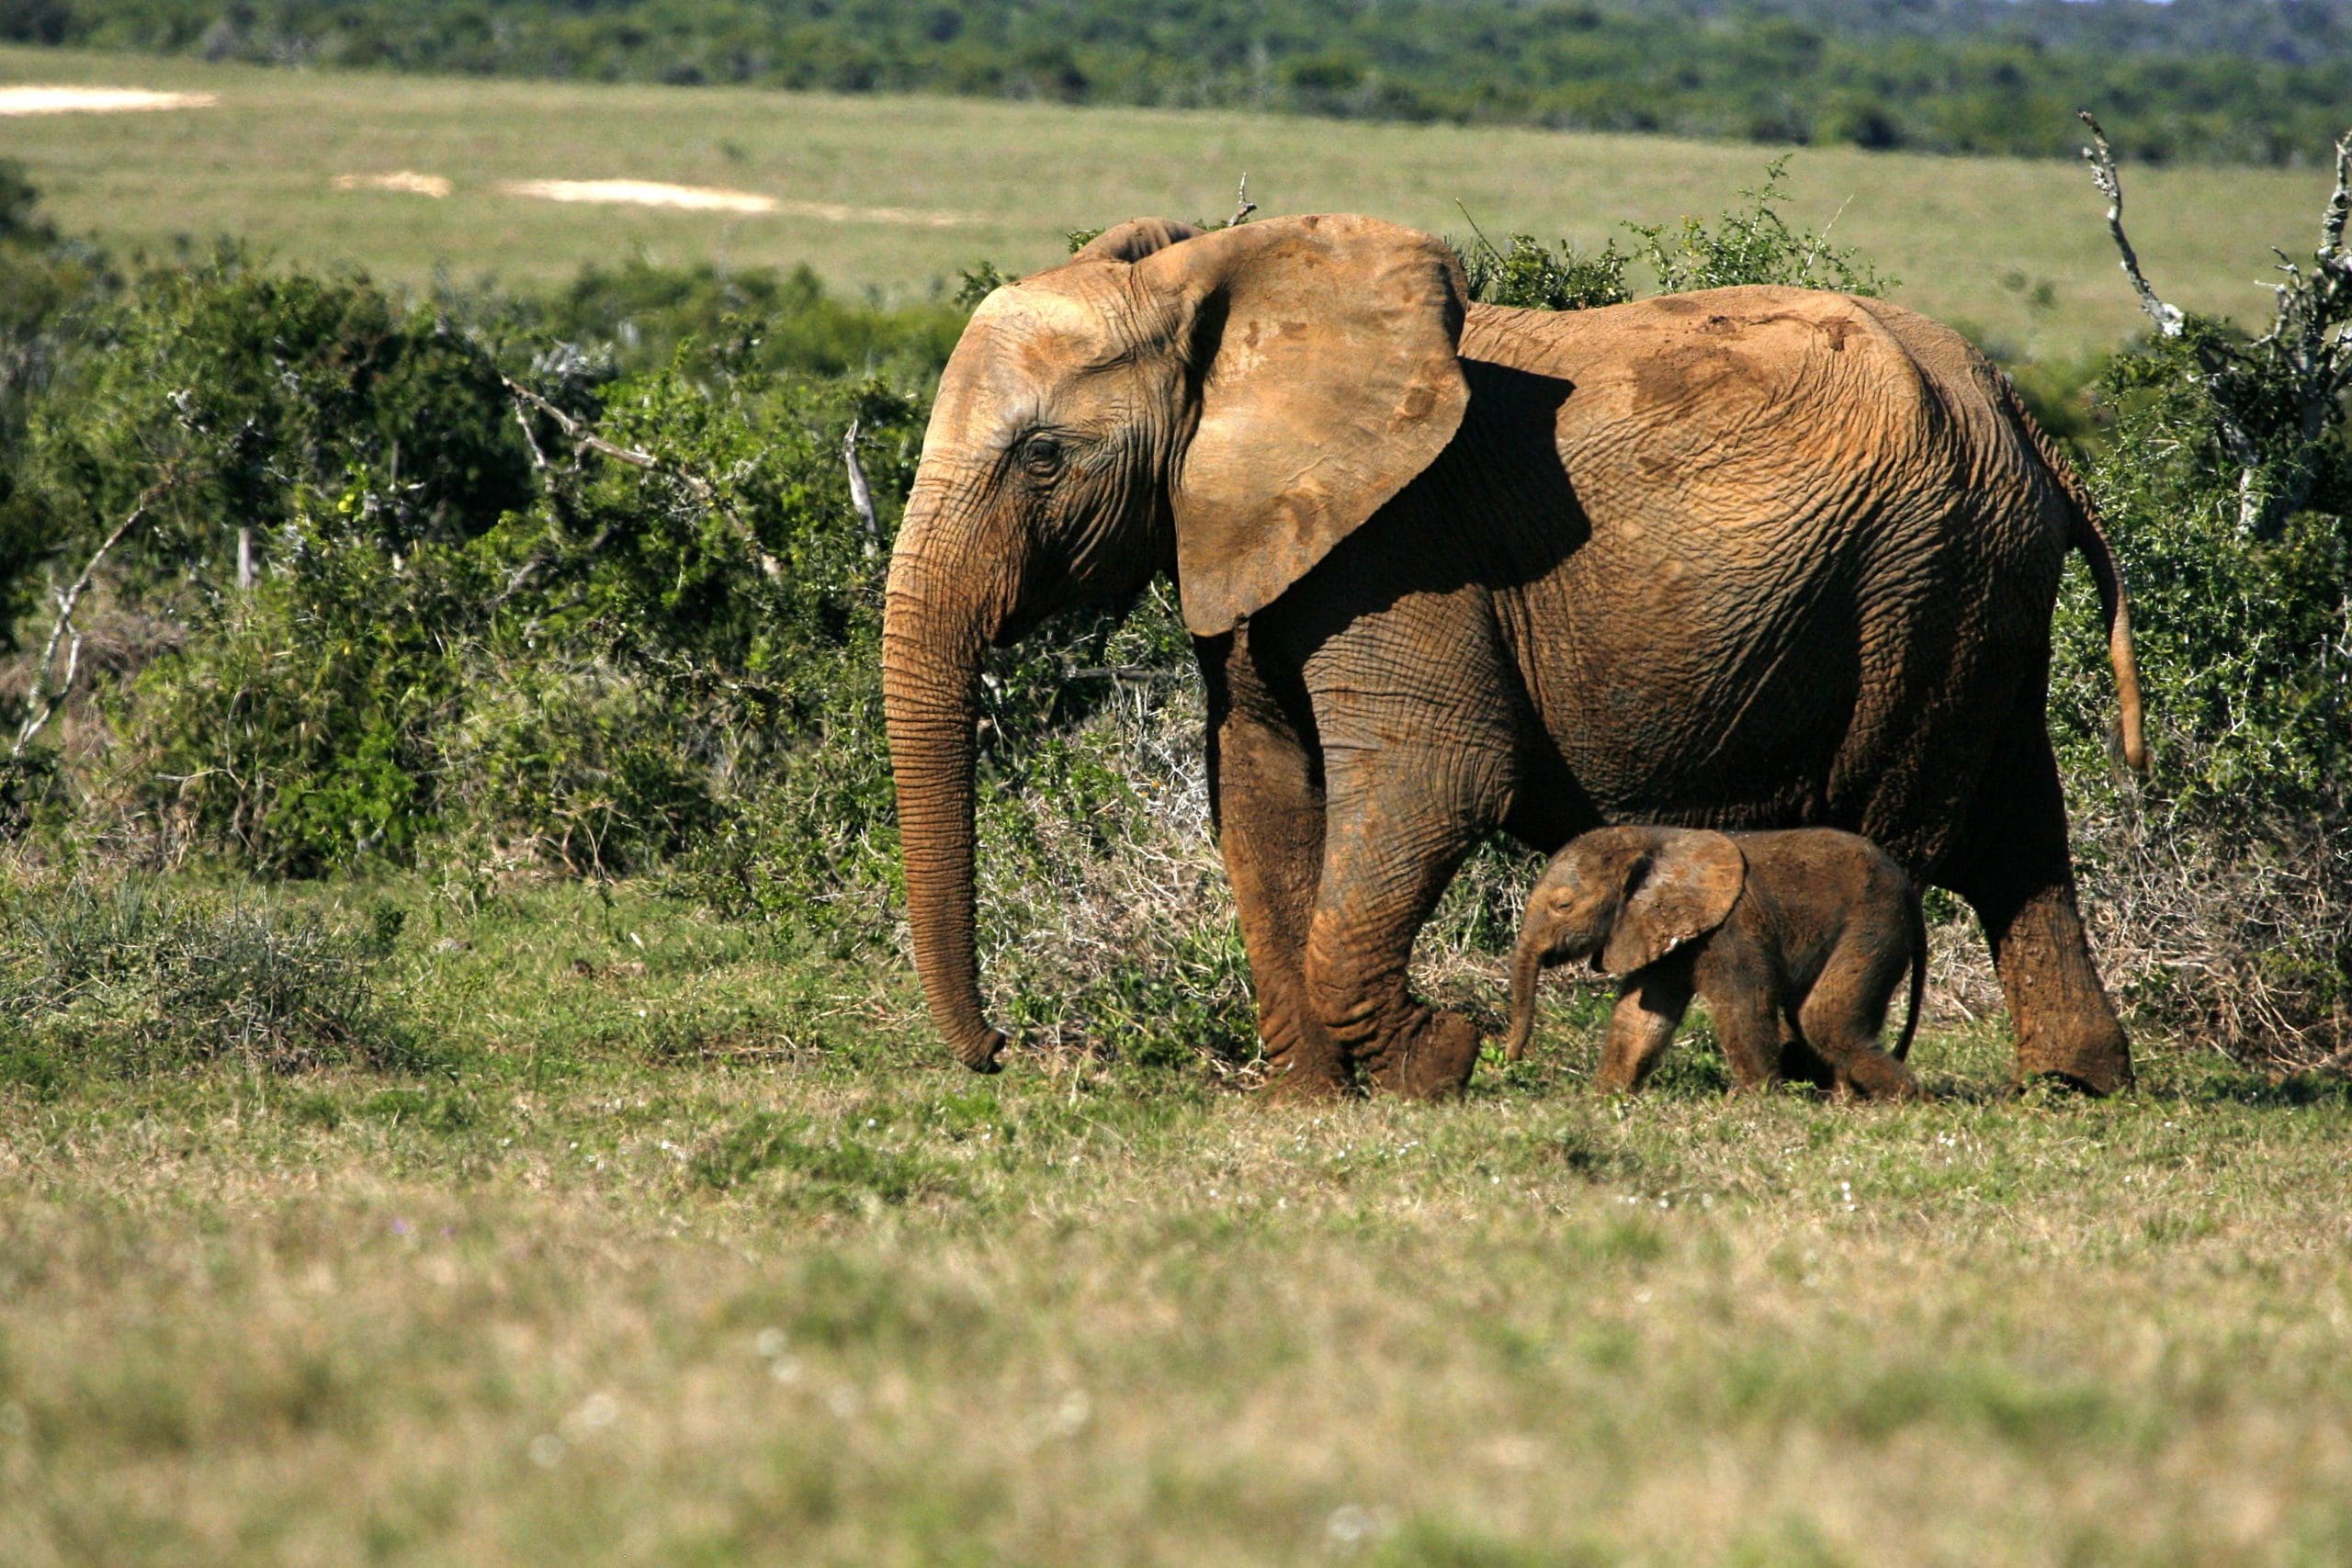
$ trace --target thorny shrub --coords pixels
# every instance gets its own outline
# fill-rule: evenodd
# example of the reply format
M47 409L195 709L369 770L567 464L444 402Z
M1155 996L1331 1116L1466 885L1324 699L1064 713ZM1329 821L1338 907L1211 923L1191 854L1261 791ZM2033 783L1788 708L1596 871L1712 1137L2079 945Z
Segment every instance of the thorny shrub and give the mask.
M339 930L314 913L285 909L266 897L191 891L147 877L75 878L17 886L0 905L0 1078L40 1089L82 1073L132 1077L227 1058L277 1070L342 1063L388 1070L416 1070L433 1065L379 972L400 928L396 913L379 914L364 931Z

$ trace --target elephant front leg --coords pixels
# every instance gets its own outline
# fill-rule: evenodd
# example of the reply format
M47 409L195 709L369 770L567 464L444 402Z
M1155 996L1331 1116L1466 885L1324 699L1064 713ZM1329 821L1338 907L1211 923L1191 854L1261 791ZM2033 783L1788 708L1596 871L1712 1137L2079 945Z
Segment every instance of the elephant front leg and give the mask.
M1670 1043L1694 994L1686 964L1653 966L1628 978L1609 1021L1596 1087L1607 1093L1629 1093L1639 1090Z
M1464 758L1423 759L1386 751L1328 765L1331 773L1322 873L1306 944L1305 976L1310 1009L1333 1041L1364 1069L1374 1089L1412 1098L1445 1098L1460 1093L1476 1065L1481 1043L1476 1025L1460 1014L1430 1009L1410 993L1408 971L1415 939L1458 868L1493 819L1477 808L1489 792L1444 788L1464 783Z
M1245 633L1203 645L1201 659L1210 694L1209 767L1220 850L1235 896L1257 1004L1259 1030L1270 1064L1270 1094L1324 1100L1353 1092L1353 1076L1346 1055L1311 1012L1304 979L1304 953L1323 856L1324 805L1306 745L1249 666Z

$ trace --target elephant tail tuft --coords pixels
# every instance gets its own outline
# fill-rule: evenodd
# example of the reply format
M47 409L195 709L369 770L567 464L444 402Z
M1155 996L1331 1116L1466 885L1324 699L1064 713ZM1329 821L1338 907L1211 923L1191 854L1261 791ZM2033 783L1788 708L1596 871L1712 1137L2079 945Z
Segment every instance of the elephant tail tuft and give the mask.
M1909 979L1908 1010L1893 1055L1898 1062L1906 1059L1922 1016L1928 964L1928 938L1921 896L1917 884L1905 874L1905 898L1912 946Z
M1999 377L2007 406L2066 501L2075 521L2069 543L2081 553L2094 578L2107 629L2110 662L2117 681L2119 711L2115 735L2125 762L2135 772L2146 773L2150 761L2144 735L2143 706L2132 637L2128 598L2121 574L2098 520L2098 510L2072 464L2027 408L2013 381L2005 375Z

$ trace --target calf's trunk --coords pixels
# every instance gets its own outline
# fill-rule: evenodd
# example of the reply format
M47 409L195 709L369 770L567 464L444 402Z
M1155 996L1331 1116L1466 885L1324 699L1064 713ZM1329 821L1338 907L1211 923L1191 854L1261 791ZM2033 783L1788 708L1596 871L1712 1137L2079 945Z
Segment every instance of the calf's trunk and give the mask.
M1519 1062L1532 1033L1536 998L1547 943L1532 925L1522 934L1515 953L1510 991L1511 1013L1507 1037L1506 1060Z

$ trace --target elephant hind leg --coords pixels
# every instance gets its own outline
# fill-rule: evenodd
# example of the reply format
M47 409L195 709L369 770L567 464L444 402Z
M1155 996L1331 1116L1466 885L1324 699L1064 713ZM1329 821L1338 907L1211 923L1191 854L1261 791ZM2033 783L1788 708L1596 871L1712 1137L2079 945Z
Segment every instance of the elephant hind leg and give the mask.
M2102 1096L2126 1089L2134 1081L2128 1039L2101 982L2081 919L2068 846L2064 795L2038 702L2012 754L1993 765L1978 790L1967 845L1938 880L1971 903L1984 926L2011 1015L2019 1083L2047 1077Z
M1912 1073L1879 1044L1892 991L1907 971L1907 948L1879 948L1848 941L1834 950L1798 1011L1799 1030L1805 1042L1829 1065L1838 1089L1867 1099L1916 1100L1921 1092Z

